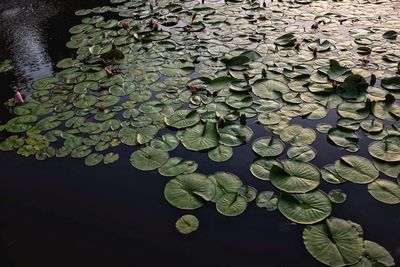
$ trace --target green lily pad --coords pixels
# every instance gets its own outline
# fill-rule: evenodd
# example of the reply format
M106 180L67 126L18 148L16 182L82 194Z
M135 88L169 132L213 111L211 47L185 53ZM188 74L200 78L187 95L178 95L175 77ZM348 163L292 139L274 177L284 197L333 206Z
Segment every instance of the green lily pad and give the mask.
M159 173L164 176L175 176L183 174L188 174L192 173L196 171L199 165L195 162L190 160L186 161L184 161L184 159L176 157L173 158L169 158L167 162L158 169Z
M278 201L278 197L275 196L274 192L270 191L262 191L264 192L260 192L256 200L256 205L260 208L264 208L270 211L276 210L278 206L277 207Z
M278 202L278 208L283 215L294 222L302 224L313 224L319 222L323 220L330 215L332 209L330 200L323 192L319 191L313 191L313 192L297 194L289 194L285 193L280 196Z
M310 225L305 228L303 234L303 240L307 249L312 256L319 261L329 266L345 266L355 264L363 257L365 249L363 243L362 232L360 232L359 226L350 221L346 221L338 218L329 218L324 222L313 225Z
M281 97L281 95L290 91L288 85L282 82L274 80L263 79L259 80L258 80L252 84L252 90L255 95L266 99L277 99Z
M262 137L258 139L253 143L252 148L254 152L262 157L276 157L280 155L284 150L284 143L277 139L269 136L265 137Z
M340 189L332 189L328 194L329 199L334 203L342 203L346 201L347 195Z
M242 196L236 193L226 193L217 199L216 205L217 211L226 216L237 216L241 214L246 210L247 206L247 199Z
M205 150L213 148L217 146L219 141L219 137L216 126L214 123L207 122L206 124L200 123L193 127L187 128L183 131L181 141L184 147L190 150L197 151Z
M335 128L333 128L329 130L328 135L329 140L332 142L336 145L344 148L348 151L350 152L354 152L358 151L359 148L357 143L358 141L358 136L355 132L351 131L343 131L339 129Z
M287 154L288 158L295 160L306 162L308 162L312 160L316 157L317 153L316 152L312 147L308 146L302 146L298 147L291 147L288 149Z
M151 142L151 147L153 147L155 149L162 151L166 151L166 152L174 150L179 144L179 141L174 135L170 134L165 134L160 138L162 139L153 139Z
M104 164L110 164L116 162L119 158L119 154L114 153L110 152L111 153L107 153L104 157L103 160Z
M160 151L155 149L151 147L146 147L144 148L136 151L131 155L130 160L131 164L136 168L143 171L154 170L160 167L167 162L169 156L167 152Z
M197 218L195 216L191 215L184 215L177 220L175 225L177 230L182 234L189 234L197 230L199 226L199 222Z
M223 162L229 160L233 155L233 151L232 147L227 146L223 145L218 145L218 146L208 151L208 157L212 160L216 162Z
M316 139L316 135L315 131L309 128L304 128L300 125L291 125L282 130L280 134L280 138L286 143L290 143L293 146L304 146L312 144L315 140Z
M204 201L210 201L214 197L215 193L215 186L211 180L206 177L208 176L196 173L190 174L180 175L173 179L169 181L166 185L164 192L165 197L168 202L172 205L178 208L190 210L199 208L204 205Z
M226 193L238 193L241 188L243 184L241 180L235 175L231 173L225 172L217 172L209 176L209 178L215 185L216 190L215 195L213 200L216 201Z
M374 242L368 240L364 240L364 244L365 250L364 256L359 262L351 266L354 267L377 266L395 266L395 263L393 258L387 250L378 244Z
M266 180L266 181L270 180L269 177L271 169L274 165L279 166L277 167L282 167L282 164L278 161L271 159L266 159L262 158L254 161L250 166L250 170L253 175L257 178L261 180Z
M381 84L382 87L388 90L400 90L400 77L388 77L390 78L386 78L382 79Z
M231 124L233 125L228 125L222 128L219 128L219 134L220 138L219 142L224 145L229 146L238 146L242 144L246 143L250 141L253 135L253 133L252 129L247 126L243 125Z
M314 166L308 163L292 160L285 160L281 161L283 168L275 165L271 168L269 178L273 185L279 189L285 192L292 193L305 193L317 188L320 183L321 175L318 169Z
M372 162L367 159L360 156L352 155L348 155L346 156L341 156L340 160L336 161L335 166L337 173L343 178L354 183L362 184L366 184L371 182L375 180L379 175L379 171L373 166Z
M400 185L392 181L384 179L378 179L368 185L368 190L371 195L376 199L381 202L388 204L396 204L400 203Z
M400 137L398 136L388 136L381 141L377 141L372 143L368 146L368 150L371 155L375 158L388 162L396 162L400 161Z
M85 162L86 165L89 166L93 166L97 165L103 161L104 156L101 154L97 153L93 153L86 157Z
M191 110L177 110L179 111L175 111L172 115L165 117L165 123L169 126L179 129L185 128L196 125L200 120L200 117L198 113L194 110L190 111Z

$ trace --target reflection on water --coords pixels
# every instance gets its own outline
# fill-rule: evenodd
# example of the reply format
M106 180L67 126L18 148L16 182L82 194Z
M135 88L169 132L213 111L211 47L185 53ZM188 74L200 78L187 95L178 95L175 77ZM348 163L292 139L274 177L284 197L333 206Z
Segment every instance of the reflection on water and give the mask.
M17 84L15 86L19 89L26 89L26 83L38 78L53 75L52 62L46 50L46 45L42 30L42 24L49 18L57 14L58 8L55 3L41 0L35 1L8 1L0 4L0 27L7 30L1 35L2 43L6 45L1 49L6 49L9 53L8 58L12 59L15 67L15 71L18 78Z

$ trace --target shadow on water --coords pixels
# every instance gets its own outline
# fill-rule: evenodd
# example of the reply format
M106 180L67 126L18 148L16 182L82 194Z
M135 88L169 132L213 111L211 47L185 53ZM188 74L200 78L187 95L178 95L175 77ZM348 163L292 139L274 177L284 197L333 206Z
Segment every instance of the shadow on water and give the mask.
M0 266L7 267L55 266L59 267L82 266L197 266L321 266L307 252L302 243L302 226L292 224L276 211L268 212L251 205L243 216L228 218L219 214L211 204L191 213L200 219L200 229L189 236L183 236L176 232L174 225L176 219L187 212L173 208L164 200L163 191L167 179L154 172L141 172L132 168L129 162L130 150L118 150L121 160L110 166L85 167L82 160L68 159L53 159L42 162L19 157L14 153L0 153L1 170L0 187ZM11 58L17 64L14 73L1 76L0 102L12 97L14 89L27 89L32 80L53 74L54 62L72 55L65 45L69 38L68 29L81 20L72 14L77 9L106 5L109 1L89 0L82 1L40 0L9 1L1 0L0 5L0 60ZM346 184L334 187L325 183L322 189L342 188L348 195L348 201L340 205L335 205L333 215L360 223L364 228L365 238L383 244L400 263L399 239L400 213L399 207L380 204L370 197L365 186ZM244 182L261 190L274 190L271 185L252 178L248 166L255 157L249 146L236 147L233 159L221 164L212 162L207 158L207 154L190 153L181 146L170 154L196 160L202 173L210 173L220 170L228 170L240 176ZM320 134L314 147L319 151L334 151L335 155L321 152L313 163L320 167L347 153L327 143L326 135ZM255 138L268 134L260 126L250 122L255 132ZM7 121L11 116L1 104L0 121ZM334 124L337 116L333 111L329 116ZM298 118L297 123L305 124L310 122Z

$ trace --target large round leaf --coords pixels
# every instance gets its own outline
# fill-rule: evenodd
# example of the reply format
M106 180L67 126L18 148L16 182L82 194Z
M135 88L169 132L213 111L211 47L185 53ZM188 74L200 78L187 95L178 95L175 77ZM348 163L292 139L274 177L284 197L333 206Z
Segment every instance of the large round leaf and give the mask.
M314 189L320 185L321 175L318 169L314 166L308 163L292 160L285 160L281 162L284 168L275 165L271 168L269 177L271 182L274 186L283 191L290 193L305 193Z
M284 143L277 139L269 136L265 137L262 137L258 139L253 143L252 148L254 152L262 157L274 157L278 156L284 151L284 147L285 147Z
M390 254L385 248L374 242L368 240L364 240L365 254L363 258L357 263L351 266L354 267L365 267L386 266L395 266L395 263L393 258Z
M280 137L284 142L289 143L294 146L304 146L312 144L315 140L316 139L316 135L315 131L309 128L304 128L300 125L291 125L282 130L281 134L280 132Z
M281 213L287 218L297 223L304 224L313 224L321 221L326 218L330 215L332 209L330 200L323 192L319 191L308 192L310 193L293 194L283 193L279 198L278 203L278 207Z
M179 140L174 136L176 135L168 134L164 134L161 139L153 139L151 142L151 147L161 151L171 151L175 149L178 145L179 144Z
M252 86L252 90L254 94L262 98L271 99L277 99L281 97L281 95L290 91L289 87L285 83L278 81L274 80L260 79L262 80L257 80Z
M218 199L216 203L216 207L218 211L222 214L226 216L237 216L244 212L247 207L247 199L240 195L236 193L227 193L218 198Z
M177 176L175 179L170 180L166 185L164 192L165 197L168 202L174 206L181 209L196 209L204 205L204 201L210 201L214 197L215 193L215 186L213 182L204 175L196 173Z
M195 172L197 170L198 164L195 162L190 160L186 161L185 161L181 158L175 157L173 158L169 158L167 162L158 169L159 173L164 176L176 176L182 174L187 174Z
M264 192L260 192L256 200L256 205L260 208L265 208L269 211L273 211L273 210L277 209L278 198L274 195L274 192L270 191L262 191Z
M384 179L378 179L368 185L368 190L371 195L377 200L387 204L396 204L400 203L400 185L392 181Z
M281 167L282 167L282 165L279 161L271 159L266 159L262 158L254 161L250 166L250 170L253 175L257 178L261 180L270 180L269 177L271 168L275 165Z
M233 155L233 151L232 147L227 146L223 145L220 145L216 147L210 150L209 149L208 155L210 159L216 162L221 162L229 160Z
M369 145L368 150L371 155L376 158L384 161L391 162L396 162L400 161L400 136L389 136L380 141L374 142Z
M319 261L329 266L345 266L357 263L362 257L364 253L364 248L363 244L362 233L359 228L359 226L351 222L336 218L328 218L325 223L321 223L314 225L310 225L305 228L303 234L303 240L306 247L310 254Z
M378 170L373 166L372 162L367 159L360 156L352 155L348 155L346 156L342 156L341 159L335 162L335 168L338 174L343 178L349 181L360 184L366 184L371 182L377 178L379 174Z
M190 128L186 128L183 132L181 139L182 144L189 150L198 151L209 149L217 146L219 141L219 136L215 124L207 122L206 124L201 123L195 126Z
M219 198L226 193L236 193L239 191L243 184L241 180L235 175L231 173L225 172L217 172L214 174L209 176L209 179L215 184L216 188L216 192L214 198L215 201L218 201Z
M168 153L166 152L160 151L155 149L151 147L146 147L144 148L136 151L131 155L130 160L131 164L136 168L143 171L154 170L160 167L165 163L166 163L169 157Z
M165 123L169 126L179 129L185 128L196 125L200 120L200 117L196 110L191 110L193 111L187 110L179 110L177 111L176 111L171 115L165 117Z
M240 125L234 124L233 125L229 125L219 129L220 141L220 143L229 146L238 146L247 142L249 142L253 134L253 131L248 127L244 125Z

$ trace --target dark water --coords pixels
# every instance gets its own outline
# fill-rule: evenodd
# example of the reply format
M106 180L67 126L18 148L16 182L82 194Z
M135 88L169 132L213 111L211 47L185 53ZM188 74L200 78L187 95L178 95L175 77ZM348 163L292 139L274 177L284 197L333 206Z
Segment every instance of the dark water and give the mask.
M200 229L187 237L177 233L174 227L176 219L187 212L174 208L164 200L163 191L167 178L159 176L156 172L142 172L132 168L128 160L132 150L119 150L121 159L116 163L108 166L86 167L82 160L66 159L53 159L42 162L17 156L14 152L0 154L1 171L0 182L0 266L30 267L135 266L321 266L307 252L302 242L303 226L290 224L278 211L268 212L258 208L252 203L243 215L235 218L228 218L219 214L211 204L193 212L200 220ZM54 0L10 1L0 0L0 60L11 58L17 65L13 73L1 76L0 101L4 101L13 95L13 89L26 89L32 80L53 74L53 63L72 54L64 45L69 38L68 28L80 22L80 18L73 16L74 10L108 4L108 1L78 0ZM400 265L400 207L380 204L368 194L366 186L350 184L334 186L323 183L322 189L342 188L348 195L348 199L344 204L334 205L333 216L352 220L363 225L365 239L373 240L387 248ZM274 190L271 185L253 178L248 167L254 157L249 145L235 148L234 158L224 163L212 163L205 154L191 153L180 147L170 154L198 161L200 167L199 171L206 174L221 170L234 172L247 184L254 186L259 190ZM320 135L314 147L319 153L313 163L320 167L348 153L326 142L326 135ZM252 123L256 138L267 134L262 127ZM11 116L1 103L0 119L3 123ZM367 157L366 148L367 138L360 138L361 154ZM294 122L314 127L316 122L298 119ZM330 112L329 119L333 124L336 119L336 112Z

